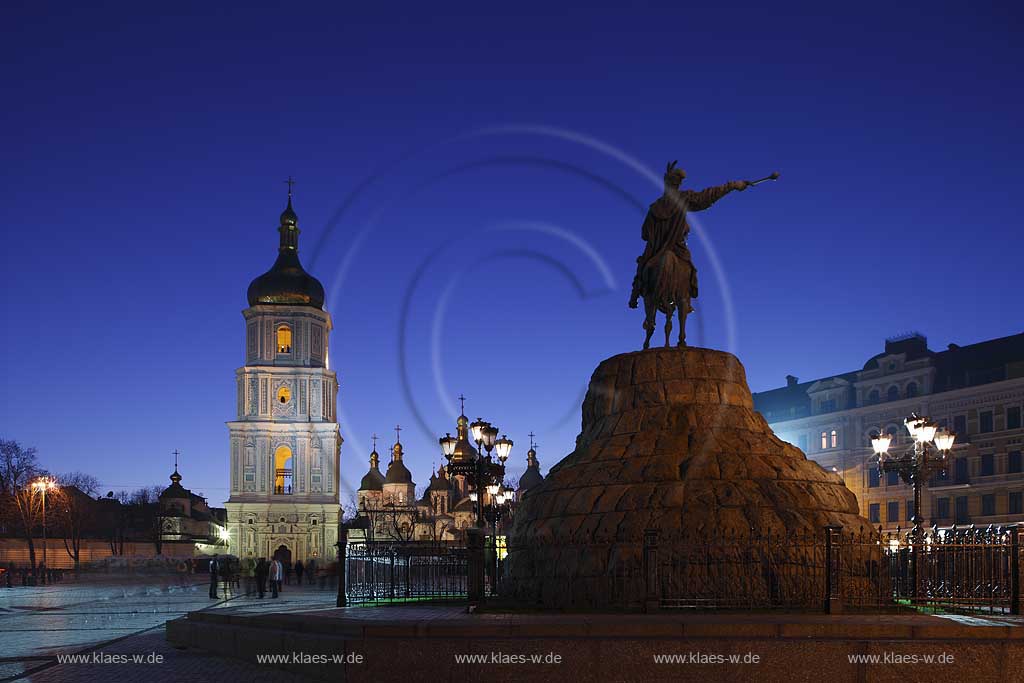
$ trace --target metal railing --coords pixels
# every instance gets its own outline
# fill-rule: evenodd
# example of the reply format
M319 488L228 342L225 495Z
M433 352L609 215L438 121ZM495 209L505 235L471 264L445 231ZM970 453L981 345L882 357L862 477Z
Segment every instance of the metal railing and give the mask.
M948 611L977 611L1020 614L1020 533L1017 527L930 529L915 540L911 532L851 534L834 525L817 534L724 536L703 538L670 538L650 529L645 534L641 565L618 566L610 578L612 595L621 595L623 603L634 602L640 584L646 608L716 609L789 609L839 611L848 609L881 610L932 608Z
M880 539L888 565L893 600L917 605L975 611L1019 613L1019 531L1017 527L954 527L947 529L932 528L923 532L920 539L914 539L912 531L883 534Z
M354 543L347 546L345 560L345 590L347 602L351 605L412 600L465 600L468 594L468 556L466 548L439 543L410 541L406 542L374 542Z

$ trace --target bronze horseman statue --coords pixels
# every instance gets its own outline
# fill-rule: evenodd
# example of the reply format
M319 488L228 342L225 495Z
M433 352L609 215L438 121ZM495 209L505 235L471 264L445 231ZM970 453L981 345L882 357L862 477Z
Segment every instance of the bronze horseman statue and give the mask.
M656 323L656 312L661 311L666 317L665 328L665 345L669 346L673 313L679 312L679 346L685 346L685 322L687 314L693 310L689 302L698 296L697 274L686 242L690 229L686 219L687 211L703 211L733 190L743 190L766 180L776 180L779 176L778 172L756 181L735 181L698 191L679 189L686 173L673 162L667 165L664 177L664 194L651 204L642 227L642 239L647 243L644 252L637 260L637 268L629 304L632 309L637 307L639 297L644 299L645 318L643 326L646 332L643 348L648 350Z

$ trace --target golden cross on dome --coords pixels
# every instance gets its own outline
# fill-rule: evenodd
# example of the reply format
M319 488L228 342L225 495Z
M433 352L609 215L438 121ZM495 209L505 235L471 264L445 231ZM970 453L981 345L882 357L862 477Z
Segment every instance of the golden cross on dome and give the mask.
M464 408L464 404L466 397L460 393L458 400L460 400L460 414L464 414L465 413Z
M178 457L180 454L179 452L176 448L174 452L173 450L173 454L175 457L174 464L175 472L178 468Z
M378 438L378 436L374 433L371 438L372 440L373 446L371 450L376 451L376 445Z
M402 429L399 424L398 426L397 423L394 429L396 433L396 443L400 443L400 433Z

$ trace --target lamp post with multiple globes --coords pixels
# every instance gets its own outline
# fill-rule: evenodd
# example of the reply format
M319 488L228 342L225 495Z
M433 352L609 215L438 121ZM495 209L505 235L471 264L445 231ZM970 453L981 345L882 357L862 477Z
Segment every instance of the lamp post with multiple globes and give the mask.
M464 475L472 487L470 497L473 501L476 515L476 525L484 529L483 500L477 493L491 484L500 484L503 479L505 471L505 463L511 452L514 442L505 436L498 438L498 428L479 418L469 425L473 441L478 445L475 457L456 461L452 458L459 440L449 434L439 439L442 452L447 461L446 470L449 476ZM494 462L491 455L493 450L496 454L499 462ZM486 457L482 454L486 450Z
M460 439L447 434L439 439L442 452L447 461L446 470L449 476L464 476L470 486L469 497L474 506L477 528L485 530L485 501L487 509L495 504L505 473L505 464L515 443L504 435L498 439L499 429L490 423L479 418L468 425L471 438L477 445L476 453L466 457L465 450L458 449ZM497 543L496 521L492 525L492 547L494 555L494 579L491 592L496 592L497 572ZM460 422L460 437L465 433L465 422ZM492 458L492 451L497 457L497 463ZM464 454L456 457L457 452ZM485 500L485 492L489 499Z
M878 459L879 473L897 472L902 480L913 488L914 497L911 538L912 555L922 551L923 518L921 508L922 489L925 481L931 474L945 471L948 464L948 457L955 440L955 434L927 418L912 414L903 421L914 441L913 448L897 454L889 453L892 436L886 433L881 433L871 439L873 449ZM912 560L912 581L914 596L919 594L918 558Z

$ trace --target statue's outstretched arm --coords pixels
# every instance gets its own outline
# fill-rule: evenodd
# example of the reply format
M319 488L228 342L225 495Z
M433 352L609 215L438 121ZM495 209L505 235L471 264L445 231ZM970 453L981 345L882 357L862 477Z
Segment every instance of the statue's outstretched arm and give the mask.
M701 211L709 208L716 202L730 192L734 190L741 190L746 189L747 185L746 181L733 181L719 186L715 186L699 191L688 191L685 198L688 211Z

